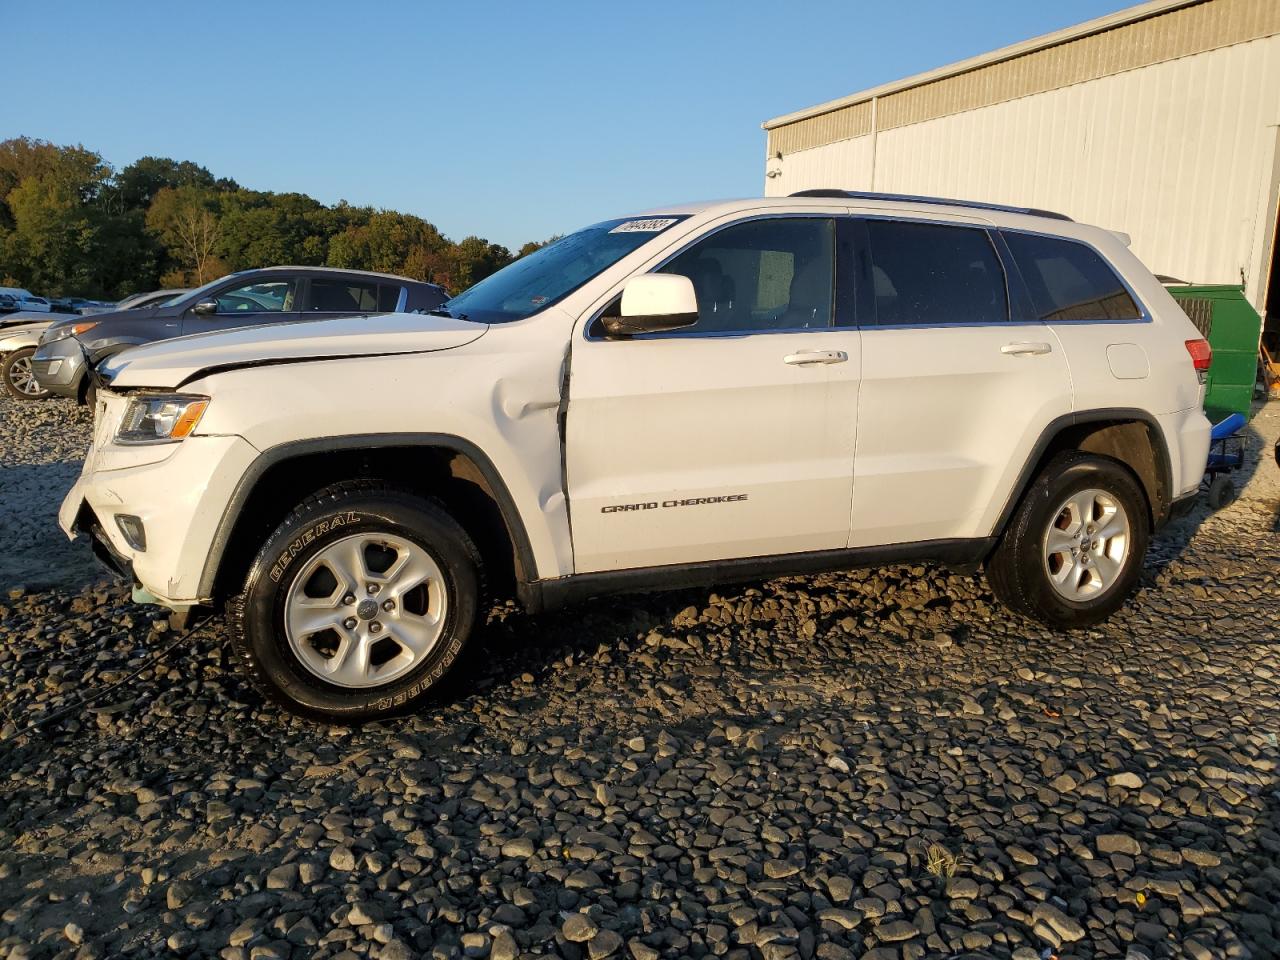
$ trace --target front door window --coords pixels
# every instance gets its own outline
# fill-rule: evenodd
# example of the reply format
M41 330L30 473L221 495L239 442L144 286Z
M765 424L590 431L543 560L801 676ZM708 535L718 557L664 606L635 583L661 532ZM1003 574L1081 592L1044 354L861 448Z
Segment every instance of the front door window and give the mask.
M218 315L227 314L231 315L249 313L278 312L288 312L295 309L296 281L292 279L263 281L246 284L222 291L215 298L218 304Z
M755 331L813 329L831 327L833 302L833 220L825 218L766 218L733 225L706 237L668 263L660 272L684 275L692 281L698 298L699 320L689 330L695 333L747 333Z

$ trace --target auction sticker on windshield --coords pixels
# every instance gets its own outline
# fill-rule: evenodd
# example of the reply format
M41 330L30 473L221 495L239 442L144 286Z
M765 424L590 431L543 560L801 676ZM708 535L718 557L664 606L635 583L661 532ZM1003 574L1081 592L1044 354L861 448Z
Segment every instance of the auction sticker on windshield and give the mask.
M613 228L609 233L654 232L659 232L676 223L678 218L657 218L655 219L641 219L624 222Z

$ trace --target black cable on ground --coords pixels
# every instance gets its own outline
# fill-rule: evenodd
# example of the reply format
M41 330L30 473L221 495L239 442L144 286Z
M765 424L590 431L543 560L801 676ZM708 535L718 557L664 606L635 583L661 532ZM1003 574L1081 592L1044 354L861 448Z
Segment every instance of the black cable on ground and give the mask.
M30 734L52 723L85 708L139 676L143 672L157 664L160 660L189 639L200 629L213 620L216 614L210 613L146 659L143 664L119 680L79 698L74 702L51 713L13 733L11 739Z

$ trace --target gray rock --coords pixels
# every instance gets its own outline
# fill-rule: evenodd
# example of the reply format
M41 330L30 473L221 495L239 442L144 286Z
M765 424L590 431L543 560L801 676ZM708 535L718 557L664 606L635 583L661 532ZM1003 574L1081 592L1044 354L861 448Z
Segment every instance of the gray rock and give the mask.
M1137 840L1126 834L1100 834L1096 839L1096 847L1099 853L1104 854L1118 853L1130 856L1137 856L1141 851L1141 847Z
M862 922L863 916L859 911L834 908L827 908L818 912L817 917L819 921L832 922L847 930L853 930Z
M588 941L588 954L591 960L602 960L617 953L623 946L623 939L618 933L608 929L602 929Z
M516 960L520 952L519 947L513 935L509 931L503 930L494 936L490 949L490 960Z
M512 839L505 842L502 847L502 856L517 859L527 859L533 856L535 849L533 841L526 837Z
M1064 913L1051 903L1043 902L1036 905L1032 913L1032 921L1037 924L1044 924L1053 930L1061 941L1074 942L1083 938L1085 934L1085 929L1078 921Z
M292 890L297 883L299 872L297 864L286 864L275 868L268 872L266 879L266 885L268 889L283 890Z
M919 935L921 932L915 924L905 920L894 920L878 924L874 929L875 937L884 942L896 942L910 939Z
M584 943L590 941L599 931L598 925L589 917L580 913L571 913L565 918L561 927L561 932L567 941L578 943Z
M1144 784L1144 780L1135 773L1128 771L1125 771L1108 776L1107 781L1109 785L1129 789L1141 789Z

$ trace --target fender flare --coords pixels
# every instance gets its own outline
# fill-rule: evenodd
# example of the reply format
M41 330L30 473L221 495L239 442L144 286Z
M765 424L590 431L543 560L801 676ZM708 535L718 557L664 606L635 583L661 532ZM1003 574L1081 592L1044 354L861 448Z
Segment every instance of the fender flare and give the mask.
M422 433L377 433L311 438L280 444L260 453L241 477L224 509L209 548L198 586L198 597L211 600L222 562L244 508L261 478L274 466L302 456L339 450L353 450L411 446L444 449L467 457L474 463L488 485L497 503L516 555L517 568L529 579L537 579L532 549L522 517L501 475L487 454L471 441L452 434Z
M1136 408L1097 408L1092 410L1078 411L1055 418L1042 431L1021 470L992 532L993 537L1001 536L1034 479L1040 461L1055 439L1064 431L1072 427L1110 421L1142 422L1147 428L1152 443L1158 483L1164 487L1162 497L1159 490L1150 503L1154 529L1158 529L1168 520L1172 501L1172 462L1164 434L1156 418L1146 411Z

